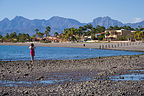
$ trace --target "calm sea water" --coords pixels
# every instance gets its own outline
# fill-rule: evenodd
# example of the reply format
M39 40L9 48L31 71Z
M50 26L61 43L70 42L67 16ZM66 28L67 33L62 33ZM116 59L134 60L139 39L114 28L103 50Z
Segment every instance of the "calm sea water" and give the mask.
M96 49L80 48L70 48L54 47L36 47L35 52L36 52L35 55L36 55L35 58L37 60L45 60L43 59L52 60L60 60L77 59L83 59L97 57L113 56L126 55L137 55L144 54L143 52L124 51L108 50ZM4 61L13 61L26 60L30 60L30 51L29 46L12 46L4 45L0 45L0 59Z

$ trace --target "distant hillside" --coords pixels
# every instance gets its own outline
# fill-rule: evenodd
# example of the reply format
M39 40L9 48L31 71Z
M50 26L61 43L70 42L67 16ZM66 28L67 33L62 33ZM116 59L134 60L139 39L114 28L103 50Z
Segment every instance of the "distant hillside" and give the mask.
M7 18L6 18L1 21L0 22L0 33L1 35L5 35L7 33L17 32L17 33L21 32L22 33L29 33L31 35L35 34L35 31L34 31L36 28L39 29L40 32L45 32L45 30L46 26L50 26L51 27L51 31L50 34L52 35L56 32L61 33L64 29L65 28L72 28L70 27L79 28L77 27L82 26L86 24L85 22L85 24L73 19L66 18L55 16L51 18L48 20L43 19L41 20L38 19L30 20L21 16L16 16L14 19L10 20ZM144 27L144 21L137 23L133 23L123 24L122 22L115 20L114 20L107 16L108 17L99 17L93 20L94 21L87 24L92 24L95 28L98 25L105 26L107 28L110 26L116 26L114 25L122 26L127 25L132 27L135 28L139 26L140 26Z
M91 23L95 28L97 25L104 26L107 28L111 26L115 26L116 25L121 26L125 25L121 22L116 20L114 20L107 16L108 17L99 17L93 20L93 22Z
M45 32L46 28L45 30L46 26L50 26L51 27L51 31L50 34L52 35L56 32L60 33L62 32L64 28L68 28L73 27L78 28L79 26L83 26L83 24L78 21L77 21L73 19L69 19L56 16L53 17L48 20L40 20L36 19L32 20L27 19L21 16L16 16L15 18L10 21L10 20L6 18L1 21L0 22L0 33L1 35L5 35L7 33L17 32L17 33L21 32L22 33L29 33L31 35L35 34L35 31L34 31L36 28L39 29L40 32Z
M48 20L47 19L46 25L49 25L50 26L52 30L51 29L51 34L54 34L56 32L60 33L66 28L72 28L70 27L78 28L79 26L83 26L83 24L76 20L72 19L65 18L56 16L53 17Z
M134 28L137 28L139 26L144 27L144 21L136 23L128 23L124 25L130 26Z

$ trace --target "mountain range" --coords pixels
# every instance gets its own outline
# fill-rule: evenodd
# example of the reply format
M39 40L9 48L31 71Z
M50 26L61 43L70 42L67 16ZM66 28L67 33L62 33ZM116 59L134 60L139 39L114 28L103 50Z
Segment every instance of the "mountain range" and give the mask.
M25 18L21 16L16 16L14 19L10 20L7 18L4 19L0 21L0 35L4 35L3 36L7 33L9 33L9 34L14 32L21 33L29 33L31 35L35 34L35 31L34 31L36 28L39 29L40 32L45 32L47 26L50 26L51 28L50 36L51 34L52 36L55 32L62 33L62 31L66 28L70 28L72 27L77 28L81 26L83 26L87 24L92 24L95 28L98 25L103 26L107 28L110 26L113 26L118 25L119 27L122 26L127 25L125 26L130 26L134 28L139 27L137 26L141 26L144 27L144 21L136 23L129 23L125 24L117 20L111 19L111 18L107 16L108 17L100 17L93 19L93 21L89 23L82 23L77 20L73 19L66 18L57 16L54 16L47 20L43 19L39 20L41 19L36 19L32 20Z

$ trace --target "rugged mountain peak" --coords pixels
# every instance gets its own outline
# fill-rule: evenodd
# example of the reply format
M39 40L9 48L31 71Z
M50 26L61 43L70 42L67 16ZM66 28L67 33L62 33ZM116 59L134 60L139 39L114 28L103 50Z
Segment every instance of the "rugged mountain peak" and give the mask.
M54 26L60 27L60 25L62 29L65 28L73 27L77 27L82 25L84 24L82 24L78 21L74 19L71 19L57 16L52 16L54 17L51 17L48 21L51 26L56 25ZM63 27L62 28L62 26L63 26Z
M54 16L50 18L49 21L54 21L52 20L59 21L72 21L79 22L80 24L80 22L74 19L67 18L56 16Z
M118 21L110 18L112 17L107 16L105 17L99 17L94 19L93 22L98 21L107 21L105 20L110 21ZM118 22L120 22L119 20Z
M96 27L97 25L104 26L107 28L110 26L115 26L116 25L121 26L125 25L123 23L117 20L111 19L111 18L107 16L105 17L101 17L95 18L91 24Z
M8 18L4 18L1 22L9 22L10 20Z
M45 28L46 26L50 26L51 27L51 31L50 34L52 35L56 32L60 33L66 28L72 28L70 27L79 28L77 27L82 26L88 24L92 24L95 28L98 25L103 26L107 28L110 26L115 26L115 25L119 26L123 26L125 25L130 26L134 28L139 27L137 26L141 26L144 27L144 21L137 23L132 23L124 24L121 22L117 20L111 19L112 18L108 16L104 17L99 17L94 19L93 22L89 23L81 23L78 21L74 19L67 18L56 16L54 16L47 20L41 19L43 20L38 19L30 20L21 16L16 16L14 19L10 20L7 18L6 18L1 21L0 22L0 34L5 35L7 33L17 32L17 33L21 32L22 33L29 33L31 35L35 34L35 31L34 31L36 28L40 30L40 32L45 32Z
M106 19L110 20L112 18L108 16L104 16L106 17L98 17L93 20L98 19Z
M9 19L7 18L5 18L1 21L9 21Z
M12 20L12 21L16 21L23 20L30 20L28 19L27 19L21 16L17 16L13 19Z
M65 19L67 18L56 16L51 17L49 20L60 20Z

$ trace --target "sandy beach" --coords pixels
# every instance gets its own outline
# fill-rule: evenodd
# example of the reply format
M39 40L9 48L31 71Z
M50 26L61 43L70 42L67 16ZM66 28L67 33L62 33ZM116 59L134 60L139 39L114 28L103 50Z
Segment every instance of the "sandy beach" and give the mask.
M64 79L70 76L70 80L69 78L67 82L58 83L54 84L41 85L43 84L38 84L30 86L26 86L25 84L21 86L9 86L1 85L0 88L0 95L3 96L143 96L144 94L143 90L144 88L144 80L133 80L123 81L124 77L120 77L122 80L120 81L111 80L110 77L119 75L136 73L140 74L144 74L144 71L138 71L134 72L129 70L144 70L144 55L140 55L138 56L121 56L107 57L95 58L76 60L38 60L33 63L35 64L33 64L29 61L0 61L0 82L4 82L5 80L10 81L22 81L29 82L45 80L44 81L51 79L50 78L56 79L54 80ZM62 47L69 47L92 48L99 48L103 46L104 44L105 48L104 49L128 50L144 51L144 44L142 43L129 44L129 45L126 43L118 47L106 47L109 45L117 46L117 43L84 43L87 45L83 47L83 43L54 43L50 44L40 43L35 43L36 46ZM16 45L29 46L29 43L0 43L0 45ZM82 77L92 77L91 79L87 80L76 81L76 80L72 78L79 78ZM65 77L60 77L60 76L64 76ZM65 75L60 75L63 74Z

